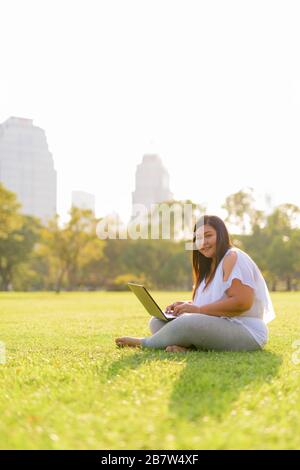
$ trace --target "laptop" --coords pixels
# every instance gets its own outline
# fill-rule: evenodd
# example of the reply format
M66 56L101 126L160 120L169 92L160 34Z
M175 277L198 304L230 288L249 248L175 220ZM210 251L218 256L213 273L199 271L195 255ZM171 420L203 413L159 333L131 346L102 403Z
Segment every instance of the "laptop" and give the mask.
M131 290L137 297L150 315L158 318L164 321L170 321L176 318L173 314L167 313L161 310L161 309L147 290L143 285L136 284L132 283L128 283L128 285Z

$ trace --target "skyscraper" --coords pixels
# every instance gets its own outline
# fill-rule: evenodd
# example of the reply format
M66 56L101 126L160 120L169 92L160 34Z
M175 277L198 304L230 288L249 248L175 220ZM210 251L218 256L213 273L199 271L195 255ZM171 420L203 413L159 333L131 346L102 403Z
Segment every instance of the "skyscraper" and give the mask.
M156 154L145 154L141 164L137 165L135 180L135 190L132 194L132 202L133 206L136 204L142 204L149 210L152 204L158 203L173 199L173 195L169 188L169 175L166 169L163 165L160 157Z
M37 216L44 222L56 213L56 205L57 177L52 155L49 151L46 136L44 130L34 125L32 120L23 118L11 117L0 125L0 180L4 185L8 189L16 193L19 200L22 205L22 213Z
M93 194L83 191L72 191L72 205L81 209L88 209L92 211L94 215L95 213L95 197Z

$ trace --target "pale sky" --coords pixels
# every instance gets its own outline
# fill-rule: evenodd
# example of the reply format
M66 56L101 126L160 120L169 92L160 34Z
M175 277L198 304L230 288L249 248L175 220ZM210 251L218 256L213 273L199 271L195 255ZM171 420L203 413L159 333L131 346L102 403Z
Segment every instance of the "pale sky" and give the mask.
M64 217L70 205L72 190L83 190L96 194L96 215L104 215L115 209L125 220L130 214L136 165L141 162L144 153L157 152L170 173L170 188L177 199L191 199L198 203L206 202L210 211L217 214L226 196L246 186L253 187L262 200L265 193L271 194L273 204L291 202L300 205L299 177L300 137L300 1L158 0L0 0L0 38L1 44L0 89L0 123L11 116L32 118L35 124L45 130L58 175L58 212Z

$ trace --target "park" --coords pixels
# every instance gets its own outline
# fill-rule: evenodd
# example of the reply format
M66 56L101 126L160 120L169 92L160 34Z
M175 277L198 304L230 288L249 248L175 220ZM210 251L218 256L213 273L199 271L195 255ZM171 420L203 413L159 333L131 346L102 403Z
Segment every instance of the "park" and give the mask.
M299 183L300 127L299 2L196 0L62 1L9 0L1 9L0 138L0 455L2 466L16 458L53 466L64 459L83 465L121 465L132 468L142 464L174 464L211 465L215 455L223 467L227 459L244 464L273 450L300 450L300 200Z
M298 308L300 297L298 292L272 292L272 299L277 316L270 326L270 340L263 351L247 352L218 352L192 351L184 355L154 350L120 349L115 346L114 337L120 334L149 335L148 322L150 317L130 292L64 292L59 294L43 292L33 293L9 292L0 294L1 341L6 345L6 364L0 365L1 399L0 448L45 449L295 449L300 447L298 428L300 417L299 379L300 375L300 322ZM187 292L160 292L154 292L161 306L177 298L187 297Z

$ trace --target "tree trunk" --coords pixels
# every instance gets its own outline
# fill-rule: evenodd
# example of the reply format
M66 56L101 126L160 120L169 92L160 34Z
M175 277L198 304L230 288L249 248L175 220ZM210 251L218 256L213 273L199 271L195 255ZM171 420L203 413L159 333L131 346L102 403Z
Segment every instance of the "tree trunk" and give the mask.
M287 291L291 291L291 277L289 276L287 276L286 281L286 287Z
M0 289L3 291L9 291L10 289L9 290L11 283L11 276L7 269L3 270L2 270L1 274L1 278Z
M63 270L58 277L56 284L55 292L58 294L59 292L60 294L63 279L65 272L64 270Z
M77 289L78 285L77 274L77 270L76 266L73 266L69 271L68 269L67 276L68 282L68 286L67 290L69 291L73 291Z

